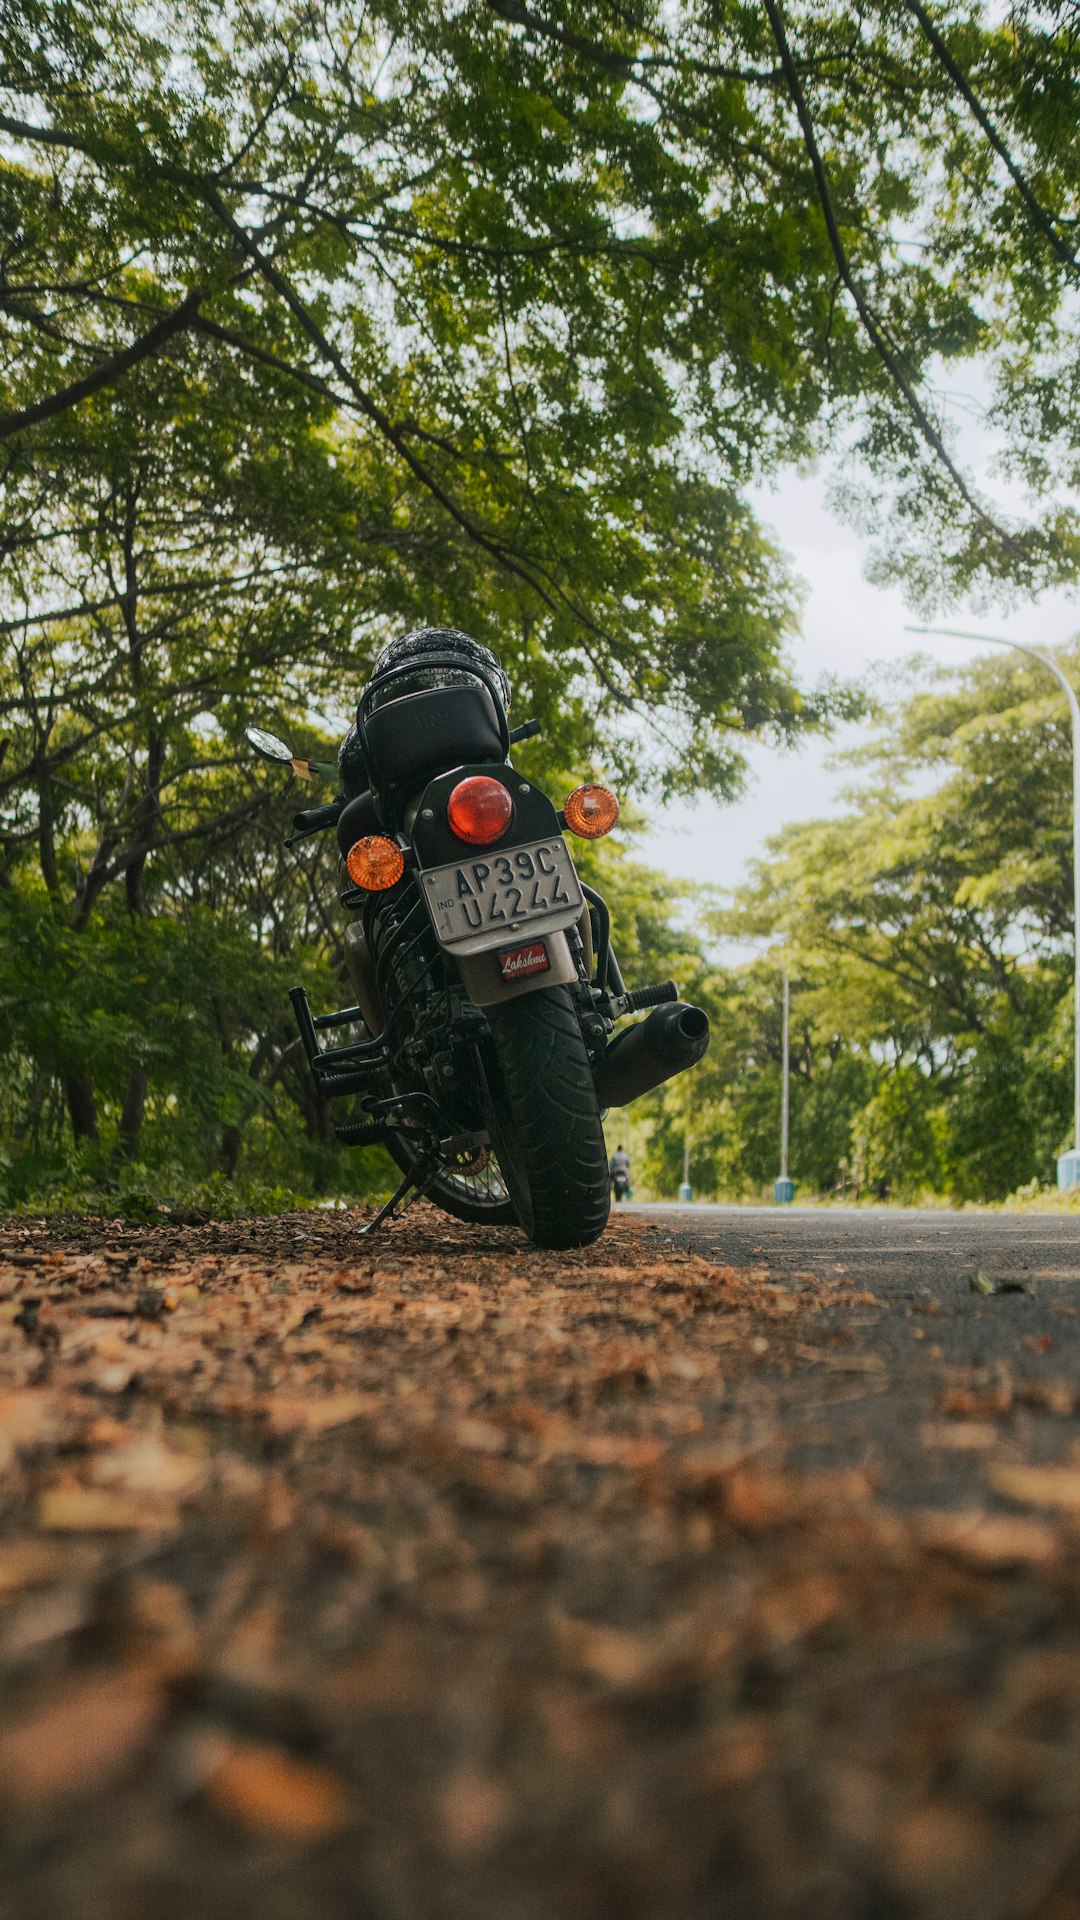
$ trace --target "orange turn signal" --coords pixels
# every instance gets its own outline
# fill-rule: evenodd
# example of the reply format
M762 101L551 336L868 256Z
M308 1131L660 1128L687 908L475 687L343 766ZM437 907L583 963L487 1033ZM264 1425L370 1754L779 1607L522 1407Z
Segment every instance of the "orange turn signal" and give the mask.
M395 842L384 836L372 835L360 839L353 844L346 857L346 867L353 884L370 891L384 891L395 885L401 878L404 871L404 858L402 850Z
M575 789L566 800L564 811L566 825L576 836L595 840L610 832L619 821L619 805L615 793L603 786L586 783Z

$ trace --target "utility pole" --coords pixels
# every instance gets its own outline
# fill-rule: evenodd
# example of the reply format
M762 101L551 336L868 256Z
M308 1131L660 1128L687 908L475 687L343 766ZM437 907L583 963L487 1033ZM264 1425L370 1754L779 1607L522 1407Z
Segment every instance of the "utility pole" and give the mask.
M794 1185L788 1174L789 1140L790 1039L790 985L786 963L782 963L782 1076L780 1154L780 1173L774 1184L774 1199L777 1204L790 1204L794 1197Z
M1044 667L1063 689L1069 705L1072 745L1074 930L1073 999L1074 1031L1074 1101L1072 1147L1057 1157L1057 1185L1063 1189L1080 1185L1080 705L1073 687L1059 666L1045 654L1023 643L1000 636L950 629L911 625L904 630L920 634L963 639L1009 647L1026 655Z

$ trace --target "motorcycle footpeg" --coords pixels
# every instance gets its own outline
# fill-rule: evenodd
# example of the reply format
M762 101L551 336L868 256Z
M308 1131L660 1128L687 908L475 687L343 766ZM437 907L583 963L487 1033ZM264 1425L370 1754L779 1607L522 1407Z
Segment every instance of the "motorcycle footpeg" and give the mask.
M664 1004L672 1003L678 1000L678 987L674 981L669 980L660 983L638 989L625 994L623 1004L625 1013L636 1012Z

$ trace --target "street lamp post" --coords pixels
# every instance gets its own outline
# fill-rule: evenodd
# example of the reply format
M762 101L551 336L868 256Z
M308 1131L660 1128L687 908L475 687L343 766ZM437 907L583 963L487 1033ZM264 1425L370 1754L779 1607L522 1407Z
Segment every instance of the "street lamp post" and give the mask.
M789 1134L790 1045L789 1040L790 1018L790 984L786 963L782 963L783 998L782 1039L782 1067L780 1169L779 1176L774 1184L774 1199L777 1204L790 1204L794 1197L794 1184L788 1175Z
M904 630L920 634L963 639L1006 646L1025 654L1050 672L1064 691L1069 705L1072 745L1073 806L1074 951L1074 1102L1072 1147L1057 1158L1058 1187L1067 1188L1080 1184L1080 705L1073 687L1059 666L1043 653L1023 643L1000 636L943 628L911 625Z

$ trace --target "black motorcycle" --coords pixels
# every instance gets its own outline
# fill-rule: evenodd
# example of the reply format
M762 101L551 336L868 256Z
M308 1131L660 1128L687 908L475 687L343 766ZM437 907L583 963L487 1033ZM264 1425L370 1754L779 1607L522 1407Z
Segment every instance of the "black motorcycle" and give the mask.
M296 761L287 745L259 729L248 729L249 743L264 757L307 772L340 774L342 791L332 803L296 814L290 842L335 829L342 863L341 905L352 916L343 937L356 1005L314 1017L302 987L290 995L317 1089L328 1098L352 1097L358 1110L334 1129L342 1142L359 1147L385 1142L404 1178L367 1230L371 1231L409 1199L426 1196L460 1221L520 1225L536 1245L554 1249L589 1244L601 1236L609 1213L609 1174L601 1116L700 1060L709 1044L706 1013L680 1001L672 981L628 991L613 947L608 910L601 896L580 881L563 832L596 839L617 824L618 804L611 790L587 782L573 791L561 811L510 762L511 748L540 731L535 721L508 729L510 685L494 653L451 629L424 629L390 645L379 658L335 767ZM645 1008L649 1017L616 1035L616 1021ZM350 1037L324 1047L320 1033L345 1028Z

